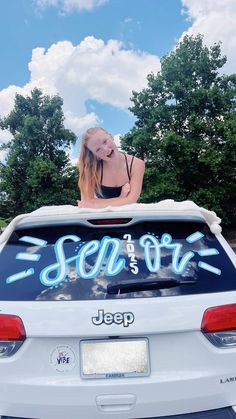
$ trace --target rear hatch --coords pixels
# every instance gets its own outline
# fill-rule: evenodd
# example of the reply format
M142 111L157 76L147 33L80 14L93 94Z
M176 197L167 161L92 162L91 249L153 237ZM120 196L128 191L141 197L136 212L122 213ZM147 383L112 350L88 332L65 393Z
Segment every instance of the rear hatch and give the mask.
M156 219L145 221L126 219L110 219L101 221L93 219L86 223L22 228L14 232L0 254L1 277L0 282L0 340L1 336L1 315L16 315L22 320L26 334L11 339L12 354L6 336L0 350L0 414L29 417L54 418L75 417L99 418L104 416L122 418L142 418L166 416L219 408L234 405L236 401L236 346L235 325L231 318L236 318L235 299L235 268L226 244L223 239L217 240L204 222L191 220L176 220L164 221ZM12 342L23 341L22 345L14 348Z

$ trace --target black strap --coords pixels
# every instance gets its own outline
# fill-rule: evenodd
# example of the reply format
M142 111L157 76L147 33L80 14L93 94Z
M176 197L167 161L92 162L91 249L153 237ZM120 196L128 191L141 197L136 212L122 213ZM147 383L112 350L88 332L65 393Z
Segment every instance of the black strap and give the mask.
M132 167L134 159L134 156L133 156L131 161L130 168L130 178L131 180Z
M131 160L130 168L129 168L127 156L124 152L125 159L127 172L127 174L130 182L131 178L131 175L133 162L134 160L134 155ZM103 174L103 160L101 160L101 174L100 183L102 186Z
M130 182L131 179L131 175L133 162L134 159L134 155L131 160L130 169L128 165L128 160L126 154L124 154L126 163L127 174Z
M130 175L129 171L128 162L126 154L124 154L125 158L127 172L127 174L130 182Z
M100 185L102 185L103 175L103 160L101 160L101 174Z

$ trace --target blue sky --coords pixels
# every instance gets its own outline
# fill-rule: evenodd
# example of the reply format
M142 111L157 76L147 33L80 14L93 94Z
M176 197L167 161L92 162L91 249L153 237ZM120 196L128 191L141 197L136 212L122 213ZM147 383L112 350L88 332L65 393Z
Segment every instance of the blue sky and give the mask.
M91 11L84 10L80 12L73 11L67 14L61 15L58 8L50 6L43 11L37 10L35 2L30 0L1 0L0 11L0 37L3 67L1 67L0 89L4 88L9 84L23 85L28 82L29 72L27 67L31 57L33 48L40 47L49 48L52 44L62 40L70 40L75 46L87 36L92 35L107 41L112 38L124 42L125 47L137 49L161 56L171 50L176 41L189 24L181 14L182 5L180 0L112 0L102 7L98 7Z
M194 34L200 32L204 34L206 44L210 45L222 39L222 51L228 55L228 63L225 68L225 72L235 72L236 33L235 29L236 9L236 0L52 0L0 0L0 48L1 52L0 83L0 116L8 115L14 104L14 97L16 92L27 96L36 85L47 94L60 94L64 101L65 125L79 135L90 126L101 125L110 131L114 135L126 133L133 126L134 120L133 115L128 110L132 90L140 91L146 84L146 75L152 71L155 73L160 70L160 58L172 50L185 33ZM0 144L9 138L8 132L0 132ZM72 159L78 151L73 150Z

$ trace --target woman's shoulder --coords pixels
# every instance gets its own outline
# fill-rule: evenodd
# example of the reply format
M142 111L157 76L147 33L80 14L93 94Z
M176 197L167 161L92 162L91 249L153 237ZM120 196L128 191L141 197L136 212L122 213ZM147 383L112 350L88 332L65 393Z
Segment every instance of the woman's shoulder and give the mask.
M127 159L130 164L133 160L133 163L140 164L144 165L144 161L141 159L133 155L127 154L126 155Z
M138 157L134 156L131 154L126 154L127 160L128 163L130 176L135 175L135 176L138 175L143 176L145 167L145 164L143 160Z

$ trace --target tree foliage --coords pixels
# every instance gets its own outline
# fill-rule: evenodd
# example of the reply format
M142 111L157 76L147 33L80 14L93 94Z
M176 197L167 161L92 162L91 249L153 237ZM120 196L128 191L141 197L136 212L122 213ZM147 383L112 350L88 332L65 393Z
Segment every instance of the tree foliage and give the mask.
M31 96L26 97L16 94L14 108L9 115L0 121L1 128L9 130L14 138L7 144L8 152L6 162L0 166L0 183L1 187L0 206L0 215L10 216L29 211L43 205L74 204L77 196L76 183L76 172L70 163L67 150L76 140L75 134L64 127L64 117L62 109L62 99L58 96L51 96L43 95L41 90L36 88L31 92Z
M187 36L178 44L177 48L161 60L161 71L155 75L150 73L147 78L147 87L139 92L133 92L131 100L133 104L130 109L137 119L133 128L123 139L122 144L123 149L146 159L146 168L142 198L145 202L152 202L168 198L179 200L189 199L194 201L199 205L215 211L222 217L225 224L234 224L236 220L235 210L236 194L235 182L236 178L236 113L235 109L236 97L236 74L226 76L219 73L219 69L225 64L227 58L221 55L220 43L216 44L209 48L203 45L203 38L200 34L195 37Z

